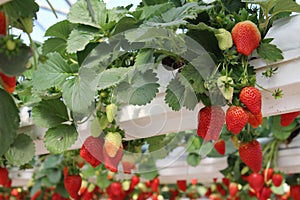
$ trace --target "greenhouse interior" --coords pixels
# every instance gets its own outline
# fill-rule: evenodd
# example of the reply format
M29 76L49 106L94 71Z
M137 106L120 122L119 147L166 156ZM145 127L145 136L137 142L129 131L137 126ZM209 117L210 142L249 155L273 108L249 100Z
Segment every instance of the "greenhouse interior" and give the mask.
M300 4L300 0L134 0L129 1L111 0L0 0L0 200L186 200L190 199L209 200L300 200Z

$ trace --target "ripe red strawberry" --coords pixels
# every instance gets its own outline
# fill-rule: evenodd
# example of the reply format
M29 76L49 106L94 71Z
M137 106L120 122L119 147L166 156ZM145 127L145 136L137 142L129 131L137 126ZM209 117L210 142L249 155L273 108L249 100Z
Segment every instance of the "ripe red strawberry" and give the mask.
M296 118L300 113L300 111L295 111L297 112L293 112L284 114L281 115L281 120L280 122L282 126L287 126L291 124Z
M9 93L13 93L15 89L16 85L16 76L8 76L3 73L0 72L0 82L5 90L6 91Z
M239 189L238 188L238 184L233 182L231 182L229 186L229 193L231 197L235 197L237 194Z
M257 140L253 140L249 142L245 142L240 145L239 149L238 149L241 160L254 172L259 172L262 166L262 162L263 158L262 153L262 148L260 144Z
M90 152L86 149L85 145L82 145L82 146L80 150L80 156L86 161L91 164L92 167L94 168L101 164L101 161L98 160L90 154Z
M8 171L7 168L0 168L0 185L5 186L9 179L8 175Z
M51 200L69 200L69 198L65 198L58 193L56 191L52 196Z
M272 191L270 187L263 187L260 195L259 200L268 200L270 197L272 193Z
M82 179L80 175L68 175L66 176L65 176L64 180L64 184L65 188L68 192L71 197L75 199L79 199L79 195L78 193L80 189L82 183Z
M248 178L248 182L251 188L255 190L256 192L260 192L264 185L264 179L263 175L257 173L254 173L250 174Z
M123 159L122 158L122 162L123 172L126 174L131 174L131 170L135 170L136 168L135 163L131 161L127 161Z
M251 54L253 50L254 50L259 46L261 38L260 32L256 25L252 22L248 20L237 23L233 28L232 31L232 35L233 41L236 46L237 52L247 56Z
M152 191L157 193L158 192L159 184L160 186L160 181L158 177L156 177L150 181L151 185Z
M247 108L252 114L257 115L261 113L261 109L262 99L261 92L256 88L252 86L247 86L242 89L239 95L240 100Z
M207 106L199 110L198 117L198 127L197 134L205 140L207 141L212 140L217 140L219 136L225 121L225 114L223 110L220 106Z
M123 148L122 143L122 136L117 132L108 132L105 137L104 148L108 156L112 158L115 157L119 149L119 148Z
M187 184L186 180L177 180L177 185L178 189L184 192L186 191L187 185Z
M257 128L258 126L262 124L263 116L262 118L262 113L260 112L259 114L255 115L250 112L248 112L249 116L248 122L253 128Z
M249 116L246 110L240 106L230 106L227 111L226 114L226 121L227 129L233 133L234 134L239 134L248 122Z
M36 191L33 195L32 197L31 195L31 200L37 200L38 198L41 194L42 193L41 190Z
M300 185L294 185L290 186L290 198L291 196L293 200L299 200L300 189Z
M89 136L85 141L83 144L81 149L80 152L81 157L83 158L88 162L94 167L98 166L104 160L103 156L103 152L104 138L102 137L95 137Z
M133 175L131 179L130 188L130 190L133 190L138 183L140 182L140 180L139 176L135 175Z
M273 181L274 186L278 187L282 184L283 178L284 177L280 174L278 173L274 173L276 174L273 174L272 179L272 183Z
M268 181L271 180L273 173L273 169L272 168L268 168L268 170L264 169L262 174L265 178L267 182Z
M120 147L115 156L116 157L110 157L105 150L103 150L104 166L112 172L117 172L118 170L118 166L120 162L122 159L123 153L123 149L121 148Z
M225 143L226 142L222 139L219 140L218 140L214 143L214 147L217 152L222 155L226 154L225 153L226 148Z
M0 35L6 35L6 21L5 14L4 13L0 11Z

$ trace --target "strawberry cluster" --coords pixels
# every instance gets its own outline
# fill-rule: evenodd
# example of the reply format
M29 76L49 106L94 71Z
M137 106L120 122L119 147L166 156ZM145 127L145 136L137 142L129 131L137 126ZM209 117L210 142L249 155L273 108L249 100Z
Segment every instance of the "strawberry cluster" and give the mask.
M16 76L10 76L6 74L5 74L0 71L0 83L5 90L9 93L13 93L15 89L16 85ZM3 36L5 36L7 31L7 27L5 13L4 13L0 11L0 37Z

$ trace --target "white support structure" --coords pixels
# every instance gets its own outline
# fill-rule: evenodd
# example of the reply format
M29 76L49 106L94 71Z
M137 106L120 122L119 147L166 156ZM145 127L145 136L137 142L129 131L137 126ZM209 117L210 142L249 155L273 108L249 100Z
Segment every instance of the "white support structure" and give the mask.
M257 73L257 83L261 86L269 90L273 90L277 88L282 88L284 95L282 99L275 100L269 92L262 90L263 101L262 110L264 116L270 116L300 110L300 36L300 16L294 16L294 17L280 21L271 29L268 37L275 37L274 43L283 51L284 59L276 63L272 63L268 64L260 59L250 61L255 68ZM174 132L196 129L198 110L203 106L199 103L193 112L183 108L177 112L170 109L164 102L165 93L161 92L157 96L151 103L144 106L138 106L126 105L122 107L118 114L118 123L126 132L126 139L130 140L132 139L149 137ZM221 177L219 170L226 167L226 158L213 159L211 158L205 158L199 166L194 168L187 165L185 160L179 160L168 167L160 170L161 175L163 182L174 182L180 175L187 179L196 178L202 182L211 181L213 177ZM298 144L292 148L281 149L279 156L278 166L282 171L291 172L300 172L300 141L297 140ZM36 154L44 154L48 153L44 146L42 138L45 130L36 127L31 123L25 123L23 127L19 131L26 130L38 131L37 135L42 139L35 139L36 149ZM80 148L83 142L90 134L90 120L86 124L81 124L78 128L79 136L77 141L70 149ZM269 67L278 67L278 73L269 79L262 76L262 73ZM168 80L173 74L169 73L167 76Z

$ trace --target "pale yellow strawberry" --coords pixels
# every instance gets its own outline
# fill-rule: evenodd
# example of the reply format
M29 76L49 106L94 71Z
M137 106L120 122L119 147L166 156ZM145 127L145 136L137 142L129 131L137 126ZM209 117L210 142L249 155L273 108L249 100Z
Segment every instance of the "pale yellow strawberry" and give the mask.
M108 155L108 156L112 158L115 157L119 149L119 148L123 148L122 141L122 136L117 132L108 132L105 137L104 148L104 149Z

